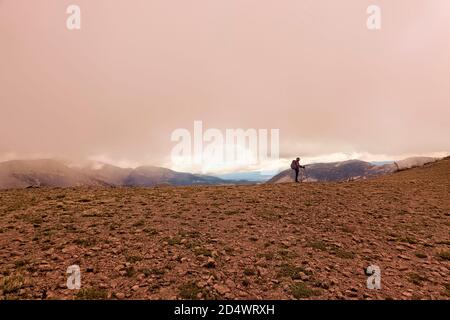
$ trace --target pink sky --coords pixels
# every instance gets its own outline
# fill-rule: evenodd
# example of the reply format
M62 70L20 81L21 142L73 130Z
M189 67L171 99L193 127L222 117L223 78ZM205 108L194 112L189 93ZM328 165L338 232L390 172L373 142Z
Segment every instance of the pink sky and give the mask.
M287 159L297 155L330 160L351 157L370 159L391 158L416 154L446 154L450 148L450 0L343 0L272 0L70 0L0 0L0 158L55 156L73 159L103 159L126 165L150 164L167 165L173 144L170 140L170 133L179 127L192 130L193 120L202 120L206 128L280 128L280 153ZM366 27L366 7L375 3L382 8L382 30L370 32ZM66 7L74 3L81 7L82 27L78 32L66 29Z

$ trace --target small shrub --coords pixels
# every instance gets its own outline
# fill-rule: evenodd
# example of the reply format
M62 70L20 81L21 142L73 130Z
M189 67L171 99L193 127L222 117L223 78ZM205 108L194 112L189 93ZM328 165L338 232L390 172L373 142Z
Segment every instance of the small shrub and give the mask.
M212 257L212 251L208 249L202 248L198 248L193 250L195 254L199 256L202 255L206 257Z
M103 289L91 288L84 288L77 292L77 293L75 297L77 300L102 300L107 299L107 291Z
M193 300L198 299L197 295L201 292L201 290L194 282L190 282L185 284L184 284L179 288L180 290L179 294L181 298L189 300Z
M439 251L437 255L442 259L447 260L447 261L450 260L450 251L448 250L442 250L440 251Z
M295 299L302 299L309 298L317 294L318 293L314 290L308 287L305 283L302 282L296 283L291 286L291 293Z
M424 277L416 273L409 273L408 276L408 280L412 283L416 285L421 285L423 281L427 280L426 279L426 277Z
M416 255L415 256L419 258L423 259L427 258L427 255L423 253L419 252L418 252L414 254Z
M292 279L300 279L300 272L302 272L306 274L310 274L310 272L307 272L304 268L300 267L298 267L288 264L284 264L282 265L281 266L278 275L280 277L288 277Z
M256 274L256 271L254 269L250 268L245 268L243 274L244 272L244 275L248 276L252 276Z
M310 242L307 246L311 247L315 249L317 249L321 251L326 251L327 249L326 244L324 242L320 241L313 241L315 242Z
M23 287L25 283L25 278L21 275L9 275L4 277L0 283L0 288L3 290L4 294L13 293L17 292L17 291Z

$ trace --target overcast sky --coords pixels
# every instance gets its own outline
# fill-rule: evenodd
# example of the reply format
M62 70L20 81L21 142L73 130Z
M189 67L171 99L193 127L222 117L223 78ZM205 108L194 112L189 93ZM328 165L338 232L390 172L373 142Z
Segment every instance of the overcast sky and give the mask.
M287 160L298 155L308 159L340 160L355 157L367 160L383 160L412 155L445 154L450 150L450 2L446 0L263 0L0 0L0 160L33 157L58 157L72 159L97 159L125 166L148 164L170 166L170 153L175 143L170 140L171 132L179 127L193 130L193 120L202 120L204 128L280 129L280 155ZM66 27L66 7L75 3L81 7L81 30L70 31ZM378 4L382 11L382 30L368 30L366 9L371 4Z

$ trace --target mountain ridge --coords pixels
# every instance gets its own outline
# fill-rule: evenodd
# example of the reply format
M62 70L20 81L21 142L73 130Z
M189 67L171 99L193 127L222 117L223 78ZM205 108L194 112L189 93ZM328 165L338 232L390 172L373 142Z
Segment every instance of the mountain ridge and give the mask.
M167 168L146 165L133 168L122 168L110 164L98 162L83 166L72 166L68 162L54 159L37 159L35 160L11 160L0 163L0 189L36 187L66 187L89 186L114 186L147 187L166 185L175 186L204 185L241 184L261 183L264 181L250 181L239 179L229 179L212 175L207 175L175 171ZM414 157L395 162L381 165L359 160L349 160L338 162L310 164L306 166L306 174L302 180L306 182L329 181L342 181L366 179L399 171L426 164L437 160L436 158L424 157ZM264 183L273 183L294 182L293 169L286 169L269 179Z
M426 164L437 160L437 158L427 157L413 157L394 162L380 165L360 160L348 160L339 162L323 163L318 163L307 165L301 176L303 182L318 182L345 181L366 179L399 171L408 169ZM294 182L294 172L292 169L288 169L281 172L270 179L265 183L277 183Z
M223 184L230 184L235 182L215 177L174 171L170 169L153 166L142 166L134 169L130 168L122 168L107 164L101 164L97 167L88 166L82 167L69 166L62 161L51 159L38 159L36 160L11 160L0 163L0 189L24 188L29 187L56 187L91 186L138 186L142 187L164 185L193 185L202 184L206 185Z

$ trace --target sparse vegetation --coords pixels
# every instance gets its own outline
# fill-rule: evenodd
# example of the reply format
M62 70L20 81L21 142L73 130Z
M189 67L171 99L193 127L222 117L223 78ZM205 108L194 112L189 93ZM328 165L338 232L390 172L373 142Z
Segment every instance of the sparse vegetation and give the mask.
M303 282L299 282L294 284L291 286L291 292L292 296L296 299L304 299L309 298L315 295L317 295L317 291L312 289L309 287Z
M252 276L256 275L256 273L255 269L251 268L245 268L244 271L244 275L248 276Z
M331 251L331 253L335 255L340 258L347 259L351 259L355 258L355 254L352 252L342 249L343 248L334 247Z
M125 269L125 275L128 277L132 277L134 276L136 272L134 268L132 267L128 267L126 268Z
M408 280L412 283L416 285L422 285L422 282L427 280L427 278L416 273L409 273L408 276Z
M194 282L190 282L182 285L179 289L179 296L184 299L189 300L193 300L198 299L198 295L201 291L201 290Z
M309 243L308 242L308 246L321 251L326 251L327 249L327 247L325 243L321 241L314 241Z
M409 236L405 236L407 237L403 237L398 240L400 242L412 244L417 244L417 240Z
M162 240L166 241L169 245L173 246L174 245L180 245L181 243L181 239L182 241L181 237L176 236L174 237L167 237Z
M142 260L143 258L139 256L135 255L128 255L130 256L126 256L126 261L131 263L135 263Z
M262 253L257 253L257 257L260 258L265 258L267 260L273 260L275 258L275 254L272 252L260 252Z
M96 240L92 238L83 238L79 239L76 239L72 242L78 245L83 247L87 247L94 246L96 244Z
M300 273L303 273L308 275L312 274L304 269L304 268L287 264L282 264L280 268L278 275L280 277L288 277L292 279L300 279Z
M192 251L197 255L201 255L207 257L212 257L212 251L208 249L204 248L197 248Z
M446 260L450 260L450 250L440 250L437 254L441 259Z
M416 252L415 255L417 257L423 259L427 258L427 255L421 252Z
M158 234L158 231L156 229L152 228L145 228L143 231L148 234L148 235L153 236Z
M78 300L102 300L107 299L108 295L107 291L103 289L91 288L81 288L76 294L75 298Z
M26 260L19 260L15 262L16 269L17 268L21 268L27 265L28 263L28 261Z
M141 269L140 272L141 272L147 277L153 275L157 275L161 276L165 274L165 271L161 269L155 269L157 268L152 269L148 269L148 268L146 269Z
M7 275L3 277L0 281L0 287L1 289L5 294L14 293L16 292L23 287L25 283L25 277L19 274L14 274L12 275Z
M145 225L145 220L141 220L137 221L138 222L133 223L133 227L141 227Z

